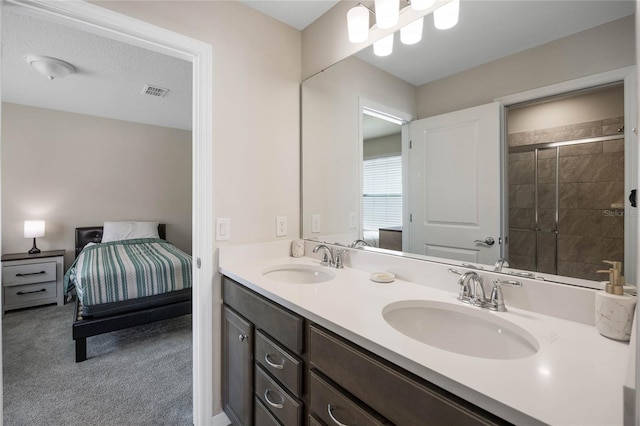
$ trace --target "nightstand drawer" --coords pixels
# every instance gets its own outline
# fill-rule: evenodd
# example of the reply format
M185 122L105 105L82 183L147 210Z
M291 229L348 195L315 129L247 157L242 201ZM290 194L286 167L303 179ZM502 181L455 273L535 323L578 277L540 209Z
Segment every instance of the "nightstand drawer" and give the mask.
M44 299L56 298L57 294L56 283L55 278L54 281L46 283L41 283L29 284L21 286L12 286L4 288L4 302L6 306L20 305Z
M51 261L49 262L27 263L18 265L4 266L2 278L4 287L11 286L15 286L34 283L48 282L53 281L55 286L55 281L57 280L56 271L56 261Z

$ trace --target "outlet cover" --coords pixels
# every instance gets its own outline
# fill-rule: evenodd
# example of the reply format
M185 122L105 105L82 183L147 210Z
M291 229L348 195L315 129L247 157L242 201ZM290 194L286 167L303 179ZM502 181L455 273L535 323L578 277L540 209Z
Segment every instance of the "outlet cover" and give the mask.
M318 214L314 214L312 215L311 232L314 233L319 233L320 231L320 215Z
M282 236L286 236L288 232L287 229L287 217L285 216L280 216L276 217L276 236L278 237Z
M230 240L230 218L217 218L216 223L216 241L225 241Z

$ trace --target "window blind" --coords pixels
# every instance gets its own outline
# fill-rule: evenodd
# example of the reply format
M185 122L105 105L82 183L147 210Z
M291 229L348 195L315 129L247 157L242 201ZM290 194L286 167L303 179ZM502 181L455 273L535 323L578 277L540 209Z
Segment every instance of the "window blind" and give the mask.
M382 227L402 226L402 157L397 155L392 157L375 158L363 161L363 230L377 230Z

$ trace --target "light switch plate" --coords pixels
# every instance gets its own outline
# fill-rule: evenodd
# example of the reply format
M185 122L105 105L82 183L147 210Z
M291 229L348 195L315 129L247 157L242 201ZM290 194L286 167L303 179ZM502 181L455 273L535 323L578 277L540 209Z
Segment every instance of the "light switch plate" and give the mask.
M216 241L225 241L230 240L230 218L217 218L216 223Z
M349 228L351 229L355 229L357 226L357 217L355 212L350 212L349 215Z
M282 236L286 236L288 232L287 229L287 217L285 216L280 216L276 217L276 236L278 237Z
M320 231L320 215L318 214L313 214L312 217L311 232L314 233L319 233Z

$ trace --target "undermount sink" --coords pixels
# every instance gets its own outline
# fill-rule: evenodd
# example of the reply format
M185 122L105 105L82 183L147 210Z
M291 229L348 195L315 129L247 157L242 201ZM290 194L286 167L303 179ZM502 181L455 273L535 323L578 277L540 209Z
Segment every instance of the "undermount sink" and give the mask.
M475 357L495 359L518 359L534 355L540 349L537 340L526 330L498 316L474 307L422 300L409 300L389 304L383 310L383 317L393 328L405 335L428 345L451 352Z
M267 277L273 280L281 282L297 284L314 284L328 281L334 278L336 275L324 268L312 265L291 265L281 265L269 268L262 272L263 276Z

